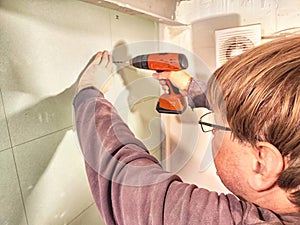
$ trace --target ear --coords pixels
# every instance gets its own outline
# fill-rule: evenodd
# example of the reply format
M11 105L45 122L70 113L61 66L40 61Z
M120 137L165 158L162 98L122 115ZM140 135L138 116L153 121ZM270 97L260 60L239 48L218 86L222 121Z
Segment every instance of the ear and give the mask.
M273 187L277 180L279 175L284 168L284 160L281 154L277 148L271 144L267 142L259 142L256 148L253 148L252 168L252 172L248 180L249 185L256 191L263 191Z

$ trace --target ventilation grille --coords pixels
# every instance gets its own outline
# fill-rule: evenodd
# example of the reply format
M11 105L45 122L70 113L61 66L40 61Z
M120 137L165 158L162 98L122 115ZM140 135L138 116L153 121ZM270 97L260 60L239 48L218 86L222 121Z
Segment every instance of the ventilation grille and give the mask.
M227 60L242 53L251 48L260 44L261 42L261 24L255 24L253 25L243 26L226 29L218 30L215 31L216 51L216 64L217 68L224 64Z

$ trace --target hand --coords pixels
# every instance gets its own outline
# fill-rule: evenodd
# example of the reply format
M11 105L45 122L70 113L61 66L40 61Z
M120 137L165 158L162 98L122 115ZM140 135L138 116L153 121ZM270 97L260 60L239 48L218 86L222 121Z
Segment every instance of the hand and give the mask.
M78 92L83 89L89 87L94 87L96 88L103 93L107 92L112 83L113 77L113 71L112 56L107 53L109 52L106 51L102 52L98 52L94 58L82 73L82 74L79 80L78 87Z
M192 78L189 74L184 71L173 71L169 72L166 72L154 73L152 77L159 80L163 90L166 92L168 91L168 87L165 80L168 79L170 80L173 85L177 87L182 95L186 96L187 94L188 88Z

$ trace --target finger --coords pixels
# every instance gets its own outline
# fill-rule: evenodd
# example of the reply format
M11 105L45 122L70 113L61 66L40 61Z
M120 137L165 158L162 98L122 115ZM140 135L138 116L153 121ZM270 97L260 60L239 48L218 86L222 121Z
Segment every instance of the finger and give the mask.
M102 54L102 52L97 52L92 58L89 62L88 64L84 70L84 71L89 70L92 66L97 65L100 61L102 57L103 52Z
M110 54L108 54L108 64L111 64L113 60L112 59L112 55Z
M101 61L100 61L99 65L102 67L106 67L109 61L108 52L105 50L102 55Z
M92 63L91 64L95 65L100 63L101 60L103 55L103 52L98 52L95 56L95 57Z
M160 85L164 86L165 84L166 86L166 80L164 79L160 79L162 80L159 80Z
M158 73L154 73L153 75L152 73L152 77L155 79L159 80L159 74Z
M169 92L169 88L166 84L165 86L162 86L162 91L163 89L164 93L168 93Z
M112 62L112 55L109 54L108 57L108 62L106 66L109 71L113 71L114 66Z
M170 73L171 72L161 72L159 73L154 73L152 76L153 78L161 80L162 79L169 79Z

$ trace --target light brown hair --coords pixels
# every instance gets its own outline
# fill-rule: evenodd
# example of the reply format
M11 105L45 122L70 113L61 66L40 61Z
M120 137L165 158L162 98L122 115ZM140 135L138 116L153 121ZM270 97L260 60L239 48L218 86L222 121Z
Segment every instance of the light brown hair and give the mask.
M289 158L289 166L280 176L278 180L278 185L284 190L293 192L290 196L290 201L300 208L300 35L293 36L277 39L254 48L230 60L217 70L209 81L208 86L208 97L212 107L217 107L226 111L226 118L231 129L234 137L243 142L248 142L255 146L259 139L266 141L277 147L283 156Z

